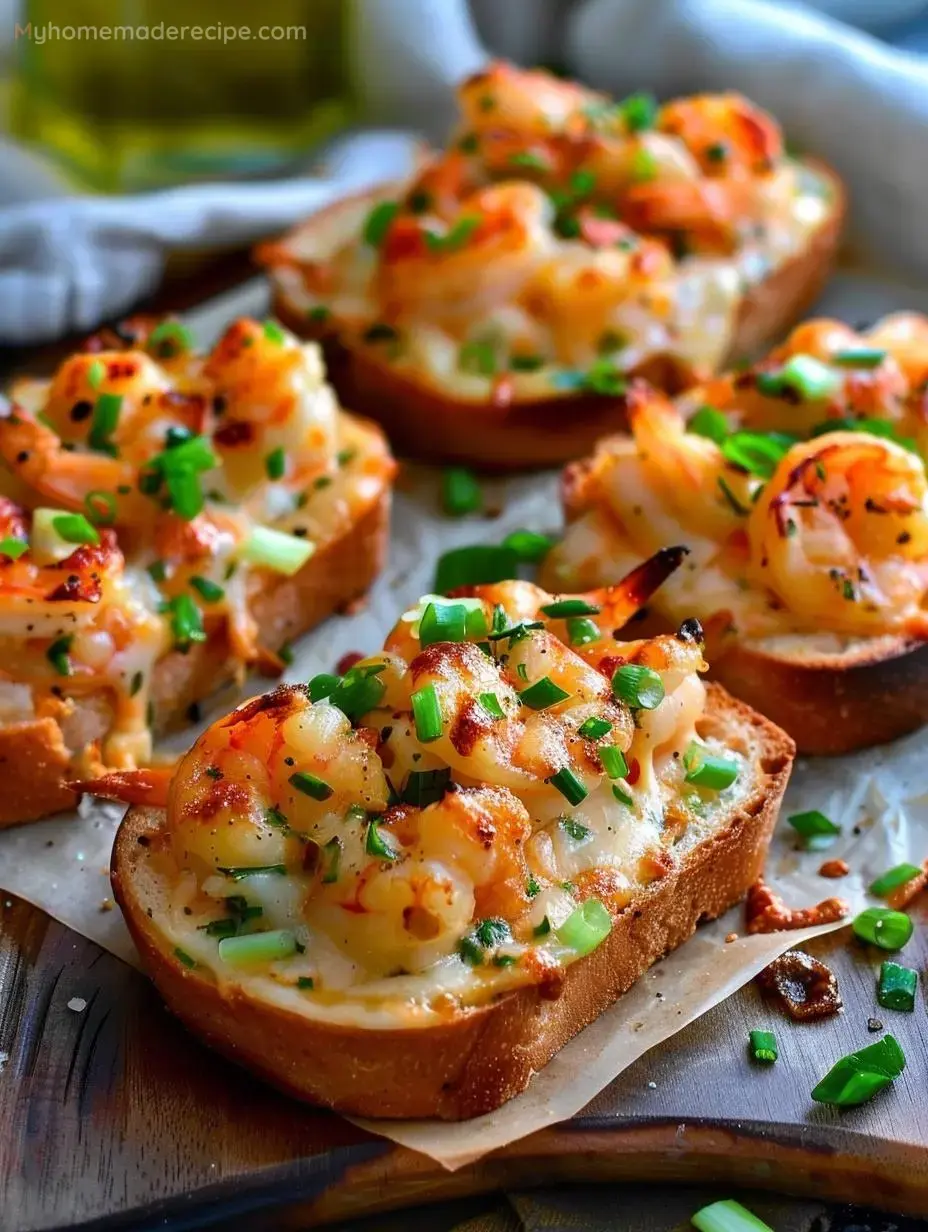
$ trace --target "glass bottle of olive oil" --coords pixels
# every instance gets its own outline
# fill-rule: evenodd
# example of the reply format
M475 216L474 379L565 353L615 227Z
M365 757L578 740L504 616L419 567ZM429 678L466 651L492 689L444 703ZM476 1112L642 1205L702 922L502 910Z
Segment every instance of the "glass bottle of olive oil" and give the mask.
M79 186L109 192L135 191L199 179L270 174L296 162L305 152L345 125L351 115L345 47L349 0L175 0L25 0L14 45L15 59L10 108L12 134L26 144L36 144L66 169Z

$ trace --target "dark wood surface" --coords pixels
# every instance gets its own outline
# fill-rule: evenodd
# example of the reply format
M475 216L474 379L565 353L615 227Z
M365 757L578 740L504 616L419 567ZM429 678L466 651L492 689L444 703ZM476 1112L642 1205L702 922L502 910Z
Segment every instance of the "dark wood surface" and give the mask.
M5 895L0 926L0 1227L11 1232L89 1225L110 1228L199 1227L234 1217L256 1227L305 1227L380 1210L486 1190L569 1180L646 1179L728 1183L859 1202L928 1216L928 1037L922 992L914 1015L877 1009L874 992L880 955L848 942L846 931L815 945L837 971L847 1009L843 1015L815 1025L792 1025L751 986L630 1068L573 1121L540 1134L454 1174L345 1122L282 1097L203 1048L172 1019L141 975L28 905ZM904 1046L909 1066L894 1086L863 1109L842 1112L812 1104L808 1092L837 1057L876 1038L866 1024L878 1015ZM747 1058L747 1031L759 1025L776 1028L782 1058L772 1069L760 1069ZM928 948L920 928L905 952L905 962L924 970Z

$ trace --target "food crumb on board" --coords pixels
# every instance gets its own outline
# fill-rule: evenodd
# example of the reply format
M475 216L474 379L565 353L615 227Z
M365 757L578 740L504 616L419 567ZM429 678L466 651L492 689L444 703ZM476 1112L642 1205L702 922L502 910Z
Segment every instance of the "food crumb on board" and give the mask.
M101 899L99 910L102 912L107 912L112 910L114 905L112 899L108 898Z
M67 1008L78 1013L82 1012L87 1007L87 1002L84 998L78 997L72 997L67 1004Z
M732 943L740 938L738 932L729 932L724 939L726 944Z
M884 1026L883 1022L880 1020L872 1017L867 1020L867 1028L869 1032L874 1033L882 1031Z
M649 1081L647 1085L649 1089L656 1089L657 1087L657 1083L653 1081Z

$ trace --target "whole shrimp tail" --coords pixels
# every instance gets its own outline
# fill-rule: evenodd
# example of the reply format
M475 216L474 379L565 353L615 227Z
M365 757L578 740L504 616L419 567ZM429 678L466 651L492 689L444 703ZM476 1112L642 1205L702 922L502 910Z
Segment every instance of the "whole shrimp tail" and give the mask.
M129 804L157 807L166 807L168 802L168 789L174 773L174 766L110 772L94 779L71 782L68 787L80 794L90 794L97 797Z
M584 593L581 597L601 608L614 629L621 628L637 613L671 574L675 572L690 551L686 546L678 545L661 549L629 573L619 582L611 586L599 588Z

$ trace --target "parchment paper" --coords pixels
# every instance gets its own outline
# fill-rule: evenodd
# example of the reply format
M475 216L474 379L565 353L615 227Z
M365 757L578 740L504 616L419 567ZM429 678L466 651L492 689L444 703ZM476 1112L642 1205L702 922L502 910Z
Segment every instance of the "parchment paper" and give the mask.
M727 934L744 932L743 908L736 908L653 968L617 1004L568 1045L534 1079L527 1092L490 1115L457 1125L432 1122L359 1122L371 1130L428 1155L449 1168L457 1168L501 1146L575 1114L639 1056L736 991L781 952L835 926L724 941ZM848 758L799 762L781 815L818 808L844 828L841 836L827 852L799 852L792 829L780 822L768 862L768 881L793 906L806 906L838 893L857 911L866 901L864 887L877 875L905 858L920 863L928 854L928 730L892 745ZM363 610L351 617L335 617L301 641L285 679L297 681L331 668L344 652L376 650L400 612L432 587L435 558L450 547L480 541L495 542L517 527L556 532L560 523L556 474L486 482L486 507L499 515L452 520L441 514L438 499L439 471L406 465L396 492L389 563ZM130 963L138 961L117 908L112 905L107 871L112 840L122 809L85 800L77 813L0 833L0 888L21 896ZM834 282L819 309L857 323L899 308L928 309L928 291L858 271L845 273ZM266 313L265 286L256 282L188 318L201 340L207 342L226 321L240 313ZM816 875L824 858L846 857L853 874L837 882ZM164 747L181 751L193 740L192 729ZM228 696L204 723L231 706ZM258 692L262 682L255 680L247 691Z

